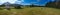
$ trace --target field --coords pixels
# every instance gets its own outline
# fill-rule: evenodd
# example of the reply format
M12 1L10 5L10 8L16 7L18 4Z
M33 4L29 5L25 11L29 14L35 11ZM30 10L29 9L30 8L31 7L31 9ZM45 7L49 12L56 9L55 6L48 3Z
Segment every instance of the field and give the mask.
M0 15L60 15L60 9L51 8L45 7L31 7L33 8L29 8L17 9L11 8L11 10L9 11L5 9L1 10L0 11Z

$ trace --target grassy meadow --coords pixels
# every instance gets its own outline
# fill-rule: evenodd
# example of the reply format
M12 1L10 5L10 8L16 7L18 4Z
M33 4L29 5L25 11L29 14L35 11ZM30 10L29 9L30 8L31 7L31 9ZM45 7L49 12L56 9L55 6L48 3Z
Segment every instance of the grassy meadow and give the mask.
M30 7L26 8L28 7L21 9L15 9L12 7L10 11L9 11L5 9L2 8L4 7L0 7L4 10L0 10L0 15L60 15L60 9L51 8L45 7L36 7L28 8Z

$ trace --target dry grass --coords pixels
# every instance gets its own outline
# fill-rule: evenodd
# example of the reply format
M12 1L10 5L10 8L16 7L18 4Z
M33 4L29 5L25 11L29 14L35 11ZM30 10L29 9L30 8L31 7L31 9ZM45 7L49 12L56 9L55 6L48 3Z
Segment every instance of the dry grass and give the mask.
M34 8L30 8L18 9L11 9L11 11L8 11L4 9L5 10L0 10L0 15L60 15L60 9L51 8L41 7L32 7Z

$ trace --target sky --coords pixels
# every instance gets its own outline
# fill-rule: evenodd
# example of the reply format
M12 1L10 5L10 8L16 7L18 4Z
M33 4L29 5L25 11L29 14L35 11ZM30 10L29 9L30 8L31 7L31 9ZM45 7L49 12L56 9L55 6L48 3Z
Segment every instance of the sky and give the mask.
M2 4L6 2L14 3L14 2L18 0L0 0L0 4Z
M35 4L45 5L46 3L51 1L51 2L55 0L23 0L26 2L24 3L29 3L33 2Z
M12 4L18 4L27 5L34 4L43 6L48 2L53 1L55 0L0 0L0 5L6 2L8 2Z

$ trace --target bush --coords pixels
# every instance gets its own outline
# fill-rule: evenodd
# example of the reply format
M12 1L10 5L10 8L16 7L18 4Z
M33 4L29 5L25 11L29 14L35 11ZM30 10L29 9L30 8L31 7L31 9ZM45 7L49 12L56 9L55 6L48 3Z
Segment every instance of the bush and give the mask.
M16 6L18 7L14 7L17 9L21 9L21 6Z
M1 7L0 10L3 10Z

